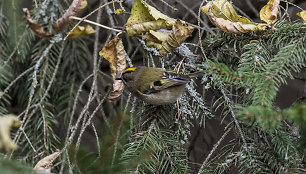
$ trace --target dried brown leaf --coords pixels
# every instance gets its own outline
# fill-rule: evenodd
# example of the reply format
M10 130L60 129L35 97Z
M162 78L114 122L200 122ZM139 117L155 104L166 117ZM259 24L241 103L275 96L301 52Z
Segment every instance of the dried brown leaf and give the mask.
M113 89L109 95L109 97L108 98L110 102L114 102L118 100L117 99L121 96L124 89L124 85L122 81L120 80L114 80L113 83Z
M280 0L269 0L269 1L260 11L260 19L271 25L272 24L274 24L277 20L277 16Z
M218 18L211 15L209 18L214 25L215 25L222 30L226 32L237 34L245 33L249 31L261 30L265 29L266 25L262 24L244 24L240 22L232 22L228 20L226 20L222 18Z
M213 0L215 1L211 1L201 8L202 12L203 12L207 15L210 15L210 13L214 14L212 15L218 18L221 18L235 22L252 23L251 21L246 18L242 16L239 16L233 7L231 3L226 0ZM244 21L241 21L242 20Z
M136 0L132 8L131 15L128 20L126 24L125 24L128 35L131 36L138 35L142 33L147 32L150 30L156 30L164 28L165 29L170 29L175 22L175 19L169 17L163 14L153 7L140 0Z
M60 156L60 152L56 151L58 152L51 153L53 154L47 156L42 159L35 165L34 170L39 171L46 172L44 173L49 173L51 174L51 169L53 165L53 162Z
M247 18L243 16L238 15L231 3L230 3L226 0L215 0L208 3L200 9L209 17L209 18L211 22L219 28L226 32L238 34L245 33L249 31L261 30L265 30L266 24L261 24L253 22L252 22Z
M167 29L171 28L171 26L167 26L166 22L163 20L157 20L155 21L146 22L139 24L134 24L130 26L126 26L126 29L129 36L133 36L141 34L147 32L151 30L156 30L163 29L161 28Z
M69 18L72 16L77 16L78 13L87 6L87 0L73 0L73 1L62 17L57 20L55 24L54 28L57 33L61 31L70 23L72 19Z
M123 93L124 86L123 82L120 80L116 80L116 78L121 76L122 72L126 69L126 53L123 45L122 40L118 35L108 43L99 53L99 55L104 57L105 59L109 61L110 65L111 73L113 80L113 89L110 94L108 98L111 102L115 102L120 95L121 97L122 91Z
M25 17L29 25L29 26L34 33L41 37L49 37L52 35L49 32L45 31L43 27L40 25L34 22L32 18L31 17L29 10L27 8L23 8L23 12L25 13Z
M162 42L162 47L159 51L160 55L163 56L164 56L170 52L175 48L179 47L192 33L194 29L194 27L188 25L184 22L179 20L178 19L174 25L173 24L172 31L168 36L166 40Z

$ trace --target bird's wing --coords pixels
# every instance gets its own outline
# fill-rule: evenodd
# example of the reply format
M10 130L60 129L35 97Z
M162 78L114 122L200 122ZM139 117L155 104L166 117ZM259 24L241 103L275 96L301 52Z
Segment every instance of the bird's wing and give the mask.
M171 87L175 87L176 86L185 84L189 82L190 81L190 77L186 75L173 73L165 72L164 72L163 76L158 80L154 81L150 86L151 87L142 93L147 94L156 93L160 91Z

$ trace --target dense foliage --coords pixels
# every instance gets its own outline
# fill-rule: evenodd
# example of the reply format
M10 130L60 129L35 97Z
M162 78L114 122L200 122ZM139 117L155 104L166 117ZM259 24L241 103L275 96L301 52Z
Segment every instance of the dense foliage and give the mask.
M281 86L286 84L288 79L295 79L306 65L306 33L304 24L296 21L292 22L283 19L271 28L263 31L250 32L238 35L222 32L210 26L206 31L200 26L195 25L199 31L195 31L192 37L175 50L176 54L170 54L165 58L155 56L156 50L145 45L143 38L134 38L123 34L124 42L128 57L127 61L129 65L142 65L165 68L173 70L179 68L181 72L205 71L205 75L187 85L186 91L176 104L161 106L153 106L140 101L126 91L115 104L107 100L112 82L107 61L97 56L98 52L116 33L96 28L97 34L64 40L66 33L75 25L74 21L64 32L56 33L52 26L69 5L67 1L37 0L31 14L35 21L52 33L51 37L40 38L34 34L24 19L21 8L25 5L18 0L6 0L0 3L0 84L1 91L0 100L0 114L14 113L20 117L22 125L11 138L20 146L18 150L6 156L0 156L0 173L22 168L27 169L18 160L33 166L42 158L59 150L62 157L55 162L51 172L58 173L223 173L227 173L235 169L242 173L301 173L306 171L305 161L306 131L306 108L305 99L301 98L285 110L276 105L275 99ZM224 134L218 139L208 155L198 154L205 157L204 162L198 160L197 169L191 167L188 151L194 145L190 141L193 126L199 125L201 130L205 128L208 120L213 119L224 126ZM97 12L96 22L107 25L123 27L128 15L117 15L111 11L123 4L114 1ZM92 4L91 9L109 3L107 1ZM220 143L231 133L233 134L225 145ZM203 21L192 11L193 18ZM125 10L130 11L130 6L126 3ZM167 2L161 1L160 4L167 6ZM281 15L288 15L285 10ZM109 17L103 19L103 14ZM199 37L202 44L198 44ZM90 13L92 9L84 12Z

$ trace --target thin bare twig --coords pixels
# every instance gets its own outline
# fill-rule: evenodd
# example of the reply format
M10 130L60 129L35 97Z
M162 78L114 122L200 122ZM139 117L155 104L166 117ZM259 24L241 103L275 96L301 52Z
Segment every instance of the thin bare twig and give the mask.
M121 30L115 29L101 24L88 20L80 18L75 16L72 16L69 18L77 20L91 24L98 26L105 29L117 32L124 32Z
M250 0L246 0L246 2L248 6L248 8L249 6L252 12L253 10L253 13L257 16L255 17L259 17L259 12L258 11L251 2Z
M113 3L111 2L107 2L109 3L106 3L100 6L84 17L82 18L83 20L80 20L67 34L64 39L65 41L67 38L71 33L81 22L96 12L102 8L103 8L108 5ZM120 2L122 1L117 1Z
M97 131L93 122L91 123L96 139L98 152L98 156L101 157L101 149L99 139L99 135L98 137Z
M184 3L180 0L176 0L177 4L178 3L187 10L190 14L196 18L198 17L197 14ZM207 27L205 22L201 19L200 18L200 21L204 26L205 29Z
M233 110L233 108L232 104L230 100L225 93L224 89L221 89L221 93L222 93L225 100L230 111L232 117L237 128L242 140L245 146L247 143L246 141L243 133L239 123Z
M199 38L199 41L200 49L205 59L207 60L207 58L205 54L205 52L202 45L203 45L202 42L202 33L200 29L198 29L199 36L198 34ZM199 7L197 19L198 21L198 26L202 26L200 24L201 8L203 6L204 2L208 2L205 0L203 0L201 3L200 7Z
M7 93L12 86L21 78L28 73L34 69L34 66L33 66L29 68L23 72L10 83L0 95L0 99L1 99L3 95Z
M24 131L24 129L22 129L22 132L30 145L34 152L36 153L37 151L34 147L27 135Z
M218 147L224 139L232 129L234 127L231 127L227 129L218 141L214 144L212 149L203 162L200 169L199 168L198 174L200 174L204 171L203 170L207 164L212 155L217 149Z
M81 140L81 138L86 129L90 124L91 123L92 123L91 121L95 115L96 113L101 107L104 102L110 91L110 89L103 98L95 109L92 113L88 118L86 122L84 118L84 124L81 128L81 130L78 137L75 150L75 154L77 154L77 152L78 152Z
M289 0L281 0L281 1L289 4L297 8L302 11L304 11L302 10L304 9L299 6L293 3L288 1Z
M179 10L168 3L164 0L159 0L167 6L171 8L171 9L175 11Z
M110 24L113 28L115 26L115 22L113 18L113 14L112 16L113 13L109 6L104 7L106 8L106 12L108 15L108 19L110 23ZM103 0L105 4L106 3L109 2L107 0ZM112 0L113 4L113 8L114 6L114 1ZM114 33L112 34L116 35L116 33ZM108 43L107 41L106 43Z
M28 116L27 114L30 109L32 109L32 107L30 104L26 109L23 113L24 113L24 117L22 121L22 124L20 128L17 132L14 138L14 142L18 143L19 140L21 136L20 131L23 131L24 129L27 125L30 120L29 118L31 118L33 114L34 115L37 110L37 109L41 107L41 105L45 99L48 95L52 85L55 79L55 77L59 68L59 67L61 60L62 55L64 48L63 46L58 57L56 66L53 73L48 86L44 94L40 100L41 101L37 104L33 105L33 109L31 113ZM43 57L44 57L43 55L48 53L47 49L46 49L42 56ZM13 153L11 153L10 155L10 159L12 157ZM36 63L35 67L35 69L37 65ZM19 117L21 115L20 113Z

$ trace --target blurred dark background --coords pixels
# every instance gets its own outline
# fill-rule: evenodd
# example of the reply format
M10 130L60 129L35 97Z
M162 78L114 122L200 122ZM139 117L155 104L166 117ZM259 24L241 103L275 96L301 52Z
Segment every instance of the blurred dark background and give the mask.
M196 174L202 163L213 147L216 142L220 139L224 132L224 125L222 125L218 119L207 119L204 127L199 125L200 120L193 120L194 127L191 128L191 135L188 150L188 154L190 162L191 171ZM295 79L288 79L287 84L282 85L279 90L275 101L278 107L282 109L290 107L294 103L300 101L306 101L306 67L300 73L294 75ZM197 16L200 5L203 2L199 0L186 1L182 0L170 0L165 1L179 10L174 10L169 7L160 1L146 1L162 12L173 18L180 18L192 24L197 24L197 19L195 15ZM247 15L253 22L260 22L259 15L259 11L267 2L267 0L259 0L255 1L251 0L233 0L233 3L240 15ZM290 15L290 21L298 20L300 18L295 14L301 10L291 4L287 10ZM85 141L94 149L95 137L93 131L88 130ZM208 106L212 105L217 94L213 91L208 91L205 96ZM125 46L129 55L131 55L138 45L137 42L133 42L133 38L131 41L127 41L127 46ZM133 65L139 65L144 64L142 55L140 50L133 58ZM87 10L84 14L87 14L98 6L98 1L90 0ZM304 9L306 8L306 1L302 0L291 1L293 4ZM232 132L224 139L219 147L219 149L230 141L234 136ZM122 17L115 17L115 25L120 26L126 21L122 21ZM213 27L206 17L201 11L201 17L209 26ZM107 31L101 30L101 40L107 39ZM132 7L134 0L126 0L125 5L130 8ZM105 17L101 23L108 24L109 20ZM106 62L101 68L105 70L108 68L108 64ZM197 38L198 34L196 29L193 34L193 38ZM231 173L237 173L237 169L231 169ZM215 112L217 118L220 113ZM95 14L90 18L95 19ZM285 5L282 1L280 5ZM218 149L214 154L218 154ZM281 9L282 13L285 9ZM128 11L131 9L125 9ZM103 13L106 13L104 9Z
M220 124L220 121L213 119L207 119L205 127L199 125L199 120L193 120L194 127L191 128L191 134L188 152L191 170L196 173L204 160L211 150L216 142L220 139L224 132L224 125ZM294 74L294 79L288 79L287 84L282 85L279 90L275 102L281 109L290 107L294 103L299 101L304 102L306 101L306 67L298 74ZM180 18L192 24L197 24L198 22L196 16L202 1L198 0L187 1L183 0L167 0L166 2L179 10L173 10L162 2L158 0L148 0L147 2L155 7L162 12L173 18ZM255 22L260 22L259 15L259 11L267 2L267 0L233 0L233 3L240 15L243 13ZM293 21L298 19L296 13L300 11L295 5L306 10L306 0L295 0L291 1L293 5L289 5L287 11L291 18L287 20ZM96 138L93 130L89 128L83 137L83 143L91 149L94 150L96 147ZM119 28L123 26L129 15L124 16L114 16L114 20L110 20L109 18L102 18L101 23L108 26L110 22ZM124 41L125 46L129 55L131 56L138 45L138 42L132 38L132 39ZM88 0L88 6L82 13L80 16L84 16L92 11L99 6L100 1L92 0ZM132 61L134 65L139 65L144 64L141 49L133 57ZM211 106L214 101L214 96L217 95L214 91L208 91L205 97L208 105ZM101 43L104 43L110 36L110 31L100 30ZM96 123L97 129L103 127L102 121L102 117L95 117L93 121ZM220 148L225 145L234 137L232 131L225 139L219 147ZM126 0L124 4L128 13L135 0ZM108 64L105 60L102 64L101 69L108 74ZM93 50L93 36L88 39L88 46L92 52ZM205 16L201 13L201 19L210 26L213 27ZM31 9L32 5L32 1L24 1L24 6ZM89 93L85 87L83 92L80 94L86 98ZM88 18L94 21L96 18L95 14ZM193 34L194 39L198 37L196 29ZM107 16L107 10L103 9L103 16ZM91 81L87 83L87 89L90 89ZM237 169L232 169L230 173L237 173ZM216 119L220 113L216 112ZM281 9L282 14L286 9ZM282 6L286 3L280 2ZM218 154L218 149L214 154ZM76 110L80 112L80 108Z

